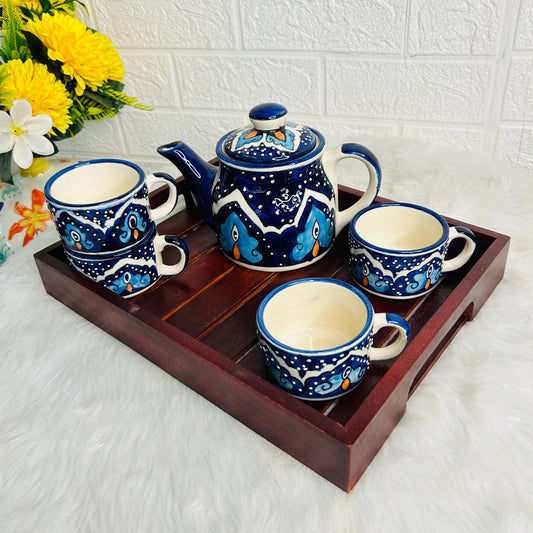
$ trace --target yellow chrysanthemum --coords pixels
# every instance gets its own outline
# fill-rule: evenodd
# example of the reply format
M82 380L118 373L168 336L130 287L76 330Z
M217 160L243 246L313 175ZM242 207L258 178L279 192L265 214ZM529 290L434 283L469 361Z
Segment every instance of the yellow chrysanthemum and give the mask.
M14 100L25 99L31 104L33 117L39 114L45 114L51 116L53 127L57 130L64 133L72 122L70 115L70 110L72 102L63 84L56 80L55 76L49 72L44 65L28 60L24 62L17 59L8 62L0 66L0 72L8 74L3 84L6 91L10 96L9 109Z
M86 87L95 90L109 80L121 81L124 74L123 66L118 54L111 41L104 35L91 30L77 18L62 14L51 15L45 14L41 20L35 20L28 22L25 29L37 37L47 49L49 58L61 63L62 72L68 77L76 81L76 95L82 95Z

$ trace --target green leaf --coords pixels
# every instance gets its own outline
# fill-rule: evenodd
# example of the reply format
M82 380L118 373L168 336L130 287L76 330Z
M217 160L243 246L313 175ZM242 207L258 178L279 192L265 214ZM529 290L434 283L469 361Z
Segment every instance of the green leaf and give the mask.
M0 107L5 108L15 99L16 95L12 92L6 89L4 84L11 74L7 72L5 68L1 68L4 66L0 64Z
M22 14L28 19L32 19L34 14L34 12L30 9L23 6L20 6L19 8Z
M117 92L121 92L124 90L125 84L117 80L108 80L104 86L103 85L104 90L105 88L109 88L114 91Z
M11 1L6 1L2 10L2 21L1 21L3 37L0 46L0 55L4 62L14 59L20 59L24 61L27 57L26 43L21 33L22 21L16 9Z
M43 13L50 11L53 7L51 2L49 1L51 0L40 0L41 9Z
M68 2L73 4L76 3L82 6L84 9L87 15L89 15L89 13L88 9L84 3L82 1L78 0L74 0L73 2Z
M46 64L51 60L49 60L46 47L42 43L35 35L27 31L22 32L26 39L29 49L32 55L33 61Z
M82 122L76 122L67 129L65 133L62 133L58 131L54 130L53 142L57 142L67 138L73 137L83 130L84 127Z
M121 108L126 105L139 109L150 111L153 109L150 107L140 103L133 97L131 97L113 89L111 81L98 89L98 94L103 95L114 100L115 106Z
M94 92L88 89L87 88L84 92L83 96L90 99L95 102L99 103L101 105L105 108L111 108L114 104L113 99L104 94Z

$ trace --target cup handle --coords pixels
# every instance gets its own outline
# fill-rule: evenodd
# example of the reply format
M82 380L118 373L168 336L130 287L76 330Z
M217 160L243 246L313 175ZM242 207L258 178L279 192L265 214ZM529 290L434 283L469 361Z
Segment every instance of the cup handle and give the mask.
M156 184L164 184L168 185L169 195L167 200L159 206L151 210L152 219L156 222L160 221L164 217L170 214L176 206L178 201L178 188L175 180L169 175L165 173L159 172L146 175L146 181L149 192L152 192Z
M348 224L357 213L371 204L377 195L381 184L381 169L377 159L371 151L365 147L361 145L353 143L345 143L324 153L322 160L324 171L332 184L335 191L336 213L335 217L336 235ZM359 200L354 204L343 211L339 211L338 202L338 181L336 168L339 161L347 158L354 158L364 163L369 173L369 183L367 189Z
M453 239L461 238L465 240L465 244L462 251L455 257L451 259L442 261L442 272L447 272L456 270L464 265L471 257L476 247L476 239L474 233L468 228L461 226L450 227L449 240L449 244Z
M399 315L391 313L377 313L374 318L373 333L374 334L384 327L390 327L395 328L398 332L398 337L390 344L384 347L371 347L369 356L371 361L390 359L399 355L406 346L410 336L410 329L408 323Z
M189 254L188 248L184 241L179 237L171 235L157 235L154 239L154 246L156 257L157 268L160 275L174 275L180 273L186 266L188 262ZM178 263L169 265L165 263L162 254L163 250L168 246L173 246L180 250L180 260Z

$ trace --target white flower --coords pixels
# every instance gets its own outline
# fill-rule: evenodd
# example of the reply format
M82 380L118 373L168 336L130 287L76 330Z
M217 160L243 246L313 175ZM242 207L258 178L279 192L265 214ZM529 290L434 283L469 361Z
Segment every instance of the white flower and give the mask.
M31 166L33 159L33 153L41 155L50 155L54 153L54 145L44 136L52 129L52 118L48 115L42 113L32 118L32 106L25 98L14 101L9 114L4 111L0 111L0 153L13 151L13 159L19 167L25 169Z

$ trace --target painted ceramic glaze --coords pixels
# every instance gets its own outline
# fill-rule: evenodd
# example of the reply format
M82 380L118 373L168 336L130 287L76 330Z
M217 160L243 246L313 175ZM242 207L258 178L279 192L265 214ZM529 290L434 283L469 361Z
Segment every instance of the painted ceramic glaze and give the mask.
M404 348L410 335L408 324L400 316L388 313L375 314L369 300L361 291L346 283L337 280L318 278L306 278L284 284L270 293L261 303L257 313L257 324L259 343L267 366L275 382L289 394L305 400L325 400L343 395L354 389L364 377L372 360L395 358ZM372 346L374 333L383 327L393 327L400 333L393 343L385 347L376 348Z
M169 235L158 235L154 224L151 224L149 233L138 243L125 251L106 254L89 255L66 251L67 258L72 267L81 272L103 286L123 297L129 297L139 294L153 285L164 275L172 275L180 273L185 267L188 261L188 249L184 241L180 237ZM175 264L165 264L162 255L162 250L169 245L179 249L181 256L180 261Z
M141 168L131 162L113 159L101 159L83 162L66 168L57 173L46 183L44 191L47 203L66 250L77 253L94 254L126 249L141 241L151 231L152 221L157 221L170 213L176 205L178 193L175 181L168 175L161 173L146 176ZM164 204L153 210L149 207L149 192L162 183L169 186L169 198Z
M218 167L207 164L183 142L176 142L158 148L158 152L172 161L181 171L217 235L221 249L231 260L247 268L270 271L288 270L305 266L323 257L330 248L335 237L354 215L373 201L380 187L381 173L378 161L370 151L361 145L348 143L328 151L324 150L325 140L319 132L307 126L286 121L287 111L282 105L270 103L257 106L250 111L251 125L228 133L217 144ZM343 158L355 158L365 164L369 174L369 184L365 195L347 210L338 210L336 164Z
M412 204L398 203L382 203L367 208L355 216L350 226L349 238L350 256L349 262L352 276L355 282L366 291L389 298L411 298L420 296L432 290L440 280L442 273L460 268L471 256L475 248L475 236L469 229L458 226L450 228L444 219L436 213L426 208ZM452 259L444 259L450 242L459 238L465 240L465 246L458 256Z

